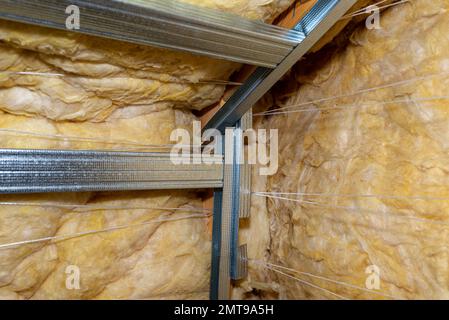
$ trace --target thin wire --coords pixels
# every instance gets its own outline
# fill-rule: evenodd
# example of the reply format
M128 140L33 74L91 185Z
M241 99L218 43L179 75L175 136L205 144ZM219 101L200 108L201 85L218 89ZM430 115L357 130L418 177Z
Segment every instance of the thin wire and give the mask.
M274 110L267 111L262 115L268 115L286 113L300 112L317 111L338 109L357 108L363 106L373 106L397 103L422 102L438 100L444 100L449 99L449 96L432 96L428 97L422 97L403 99L396 99L388 101L378 102L379 101L369 103L359 104L337 105L332 107L316 108L301 108L301 106L296 107L294 106L284 107L290 109L285 111L280 109L282 108ZM259 115L263 114L261 112Z
M236 86L240 86L244 84L241 82L232 81L220 80L201 80L196 83L198 83L203 84L201 83L210 84L227 85ZM195 82L186 82L189 83L195 84Z
M283 114L296 113L316 111L341 110L353 108L357 108L374 106L374 107L378 106L382 106L392 104L401 104L413 102L415 103L420 102L424 102L440 100L448 100L449 96L434 96L430 97L421 97L410 99L403 99L399 100L399 99L389 101L379 102L366 103L362 104L354 104L338 106L321 108L306 108L302 109L300 108L291 110L283 111L278 111L280 112L275 111L268 113L263 114L265 115L276 115ZM414 104L413 107L421 107L418 105Z
M81 76L77 76L57 73L53 73L24 71L20 71L16 72L12 71L0 71L0 74L23 75L39 76L48 77L65 77L69 78L83 77ZM169 81L170 83L183 84L211 84L224 85L228 85L239 86L244 84L239 82L224 80L211 80L203 79L205 80L200 80L196 82L188 81ZM141 77L137 79L142 79ZM156 80L162 82L164 81ZM146 80L145 78L142 80Z
M18 72L10 71L0 71L0 74L22 75L44 76L47 77L62 77L66 76L64 74L54 73L39 72L23 71Z
M0 244L0 249L3 249L23 245L42 242L53 240L58 242L94 234L109 232L135 227L143 226L151 224L174 221L182 220L192 218L205 218L209 216L204 214L193 214L180 217L154 220L141 223L133 224L121 225L102 229L63 235L53 236L15 242L12 243Z
M312 205L325 208L336 209L340 209L349 211L360 212L365 212L373 214L384 214L388 213L391 218L403 219L407 219L416 221L424 223L436 224L445 226L449 226L448 222L441 221L437 221L424 218L419 218L408 216L395 216L390 213L392 212L385 212L366 209L360 208L355 208L340 206L335 206L337 205L332 206L326 205L311 201L297 199L293 199L284 197L272 196L264 194L255 194L256 196L260 196L274 199L285 200L299 203L303 203Z
M308 276L319 279L337 284L348 287L364 291L373 294L389 298L401 300L401 298L382 293L377 291L365 288L355 285L342 281L335 280L321 276L306 272L300 271L290 268L274 264L260 260L250 259L248 259L248 261L253 262L257 264L265 264L271 266L275 268L283 269L291 272Z
M449 200L449 197L429 197L420 195L416 196L396 196L392 195L374 194L336 194L314 193L304 193L298 192L300 193L286 192L264 192L258 191L253 193L273 195L290 195L307 196L330 197L351 197L374 198L397 199L425 200Z
M401 86L422 80L425 80L437 77L449 75L449 71L441 72L440 73L432 74L424 76L416 77L391 83L365 89L360 90L352 93L333 96L310 101L291 105L285 106L274 110L270 110L253 114L256 115L265 115L270 113L297 107L311 105L317 103L329 101L358 95L383 89Z
M67 136L56 134L44 134L18 130L12 129L0 129L0 133L5 133L27 135L43 138L49 139L78 141L98 143L109 144L127 145L137 147L134 149L166 149L171 148L175 146L184 147L192 147L196 145L159 144L161 145L153 144L143 144L120 140L106 140L91 138L87 138L72 136Z
M178 295L190 295L197 294L208 293L211 291L208 289L203 289L205 290L189 291L175 290L158 294L153 294L146 296L142 298L133 298L133 300L155 300L155 298L166 297L168 297Z
M349 16L354 14L357 13L367 11L365 10L371 6L377 6L383 3L390 1L391 0L383 0L381 1L380 1L370 5L357 10L350 13L349 13L341 18L342 20L345 16Z
M90 211L101 210L155 210L178 211L183 211L190 212L188 211L196 212L200 211L207 212L211 212L211 210L203 208L195 207L182 208L158 207L151 207L143 206L139 207L129 206L118 206L96 205L91 205L63 204L49 203L41 202L43 203L21 202L0 202L0 206L4 205L11 206L26 206L49 207L74 209L78 212Z
M381 1L377 3L373 4L361 9L354 12L350 14L344 16L339 20L343 20L357 16L371 13L368 11L366 11L372 8L370 7L376 6L387 1L387 0L384 1ZM402 1L392 3L390 4L375 8L378 9L384 9L406 3L410 2L410 0L400 0Z
M273 271L280 274L297 281L301 283L312 287L316 289L321 290L339 298L340 299L344 300L348 300L350 299L343 296L333 292L327 289L307 281L294 276L290 275L267 265L260 265L265 268Z

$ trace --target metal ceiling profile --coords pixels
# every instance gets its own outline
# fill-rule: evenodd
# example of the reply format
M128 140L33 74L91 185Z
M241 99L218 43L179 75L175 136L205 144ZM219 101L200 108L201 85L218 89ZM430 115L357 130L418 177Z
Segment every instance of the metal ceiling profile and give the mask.
M169 153L86 151L54 150L28 150L0 149L0 193L64 192L131 190L169 189L216 188L223 187L223 164L176 164L171 158Z
M195 6L172 0L93 0L86 1L76 0L0 0L0 18L10 20L59 29L66 30L66 20L69 16L65 11L69 5L77 5L80 10L80 29L72 31L140 44L184 51L196 54L270 68L275 68L305 36L299 31L286 29L261 22L248 20L235 15Z

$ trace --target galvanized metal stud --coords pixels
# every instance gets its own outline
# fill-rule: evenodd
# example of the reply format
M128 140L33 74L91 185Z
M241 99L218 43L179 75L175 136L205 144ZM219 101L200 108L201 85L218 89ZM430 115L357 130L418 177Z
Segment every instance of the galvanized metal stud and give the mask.
M141 153L96 151L0 149L0 193L63 192L96 191L165 189L218 188L223 186L223 163L215 164L193 164L193 157L190 164L175 164L170 157L170 153Z

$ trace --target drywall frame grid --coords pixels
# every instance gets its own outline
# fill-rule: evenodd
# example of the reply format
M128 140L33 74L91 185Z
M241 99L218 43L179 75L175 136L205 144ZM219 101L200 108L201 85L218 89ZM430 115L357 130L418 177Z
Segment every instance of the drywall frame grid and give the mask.
M183 171L171 166L168 154L151 155L144 153L125 154L96 151L0 150L0 192L33 192L78 191L186 188L215 188L212 255L211 286L211 299L230 299L230 280L247 271L245 247L238 247L237 236L240 201L240 168L234 164L228 167L223 163L208 169L201 165L201 169L187 168ZM205 128L217 128L223 132L228 127L241 126L240 119L272 86L295 63L309 50L357 0L320 0L304 18L294 28L297 32L282 35L294 48L277 63L273 60L269 63L261 63L262 58L258 56L250 61L244 58L235 58L228 52L222 53L215 43L211 52L193 49L186 49L182 40L182 46L176 44L177 40L173 40L175 45L150 40L146 41L144 37L150 37L148 30L152 24L143 24L143 29L133 34L110 29L105 32L101 30L89 30L89 34L144 44L158 45L163 47L181 50L263 66L256 69L245 84L236 92L210 121ZM17 15L20 10L15 4L39 5L43 4L48 6L38 10L52 10L48 5L69 4L90 5L95 18L95 10L107 10L103 4L130 6L129 1L58 1L54 0L36 1L18 1L0 0L0 18L14 20L56 28L63 28L60 21L52 21L53 17L49 14L38 17ZM279 30L267 31L266 26L259 24L248 28L248 22L241 21L247 30L252 30L251 37L257 38L254 33L273 33L279 38ZM115 7L122 17L145 18L132 12ZM86 158L95 159L93 167L83 167ZM165 22L179 22L175 16L163 18ZM227 249L224 260L220 251L224 243ZM196 44L202 42L187 36L191 43ZM216 13L210 19L218 21L221 15ZM237 152L242 152L243 144L233 143L240 148ZM118 177L110 178L111 172L118 173ZM55 165L60 167L60 171L53 170ZM157 5L171 3L164 0ZM228 215L223 223L224 211ZM193 12L184 11L187 17ZM71 179L77 179L75 185ZM143 10L150 16L149 11ZM143 162L134 158L139 157Z

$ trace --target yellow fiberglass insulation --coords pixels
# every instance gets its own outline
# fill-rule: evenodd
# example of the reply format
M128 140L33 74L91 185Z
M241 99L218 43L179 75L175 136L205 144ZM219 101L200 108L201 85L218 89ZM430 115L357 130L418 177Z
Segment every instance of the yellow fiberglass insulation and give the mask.
M168 144L171 131L176 128L190 128L195 117L188 109L202 109L220 100L225 88L216 82L225 80L241 66L235 63L66 32L5 21L0 21L0 148L90 149L154 151L154 145ZM130 298L134 299L185 298L207 298L209 294L210 240L207 215L198 209L203 206L197 193L185 191L141 191L135 192L17 195L0 197L0 299L93 299ZM187 1L232 12L254 19L270 21L290 4L292 0L260 1L215 1ZM71 282L67 285L68 278L76 268L79 272L79 288ZM31 243L22 243L30 240L38 240Z
M309 72L304 72L301 62L279 88L272 107L289 107L290 113L260 117L256 120L261 127L279 130L279 171L272 177L254 177L253 191L272 192L270 197L253 195L252 219L241 235L249 243L250 277L235 293L240 296L254 288L266 293L262 296L297 299L422 299L449 299L449 259L447 242L449 234L449 96L449 2L445 0L413 0L381 12L381 29L368 30L363 24L350 36L349 44L333 53L330 59L323 60ZM280 195L274 192L294 193Z

